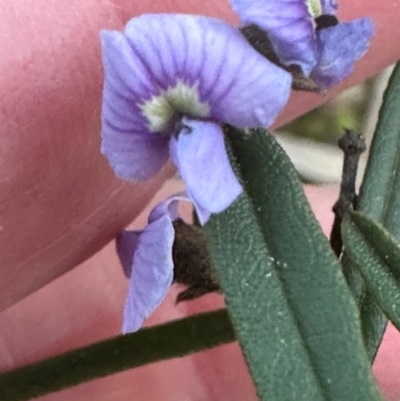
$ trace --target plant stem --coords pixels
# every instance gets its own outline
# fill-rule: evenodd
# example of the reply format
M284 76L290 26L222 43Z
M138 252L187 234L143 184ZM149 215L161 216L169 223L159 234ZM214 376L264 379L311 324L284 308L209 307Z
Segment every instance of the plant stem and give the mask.
M23 401L74 386L78 384L126 370L159 361L180 357L235 341L235 334L226 308L217 311L200 314L176 321L144 329L132 334L116 337L62 354L33 364L0 374L0 401Z
M344 135L338 140L338 146L344 151L344 158L339 198L335 203L332 209L335 215L335 217L331 233L330 240L331 245L336 255L339 257L342 251L343 244L341 234L341 226L343 218L346 212L355 209L357 198L355 187L356 178L359 160L360 156L366 149L365 141L362 135L356 135L353 131L346 129Z

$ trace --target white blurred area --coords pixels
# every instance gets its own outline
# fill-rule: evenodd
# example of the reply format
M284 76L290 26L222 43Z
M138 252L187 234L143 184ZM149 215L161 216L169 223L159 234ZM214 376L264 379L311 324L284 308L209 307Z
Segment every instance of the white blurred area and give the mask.
M341 179L343 156L342 151L336 146L319 142L278 130L275 133L278 141L285 150L291 159L303 180L310 183L318 185L339 184ZM365 101L367 106L367 110L362 122L362 133L366 140L368 149L371 142L384 92L394 66L390 66L374 78L372 89L367 97L362 84L348 89L337 97L333 102L346 102L350 100ZM360 184L365 169L368 151L368 150L361 156L357 180Z

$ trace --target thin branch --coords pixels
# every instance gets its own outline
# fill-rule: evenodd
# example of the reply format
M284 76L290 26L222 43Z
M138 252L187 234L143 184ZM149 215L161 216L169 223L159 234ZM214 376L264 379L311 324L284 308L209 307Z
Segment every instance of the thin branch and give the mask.
M341 223L346 212L356 209L357 196L355 187L358 165L360 156L366 149L365 141L363 136L355 134L353 131L346 129L344 135L338 140L338 146L344 151L344 158L339 198L335 203L332 209L335 215L334 221L331 233L330 240L331 245L336 255L339 257L342 251L343 243L341 233Z

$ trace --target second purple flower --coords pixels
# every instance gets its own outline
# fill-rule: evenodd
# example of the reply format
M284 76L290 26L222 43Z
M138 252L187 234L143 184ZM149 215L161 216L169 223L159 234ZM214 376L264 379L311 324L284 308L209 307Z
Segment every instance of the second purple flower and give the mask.
M300 67L304 75L311 78L322 90L328 89L342 81L353 72L355 61L361 58L367 51L374 31L372 20L368 18L360 18L341 24L336 17L336 11L338 7L336 0L230 0L232 7L240 17L242 25L254 24L266 32L274 50L282 65L289 67L295 65Z

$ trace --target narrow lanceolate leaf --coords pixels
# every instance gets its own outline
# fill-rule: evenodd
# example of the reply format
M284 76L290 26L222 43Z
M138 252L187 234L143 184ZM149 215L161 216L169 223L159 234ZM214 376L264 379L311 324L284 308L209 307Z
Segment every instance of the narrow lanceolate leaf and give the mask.
M276 401L365 400L377 400L377 394L370 376L369 362L362 343L356 306L340 270L337 260L309 207L297 175L288 158L273 138L261 130L254 130L247 136L231 127L227 132L231 148L233 164L245 190L244 194L226 211L212 218L206 226L213 261L226 297L227 304L241 345L261 400Z
M342 231L346 252L354 264L359 269L368 289L373 296L380 307L399 330L400 328L400 247L398 243L383 226L379 225L365 215L358 212L349 215L345 220L342 226Z
M357 209L361 211L383 225L396 239L400 241L400 64L398 64L393 73L385 93L371 147L367 167L362 185ZM367 292L363 283L358 274L357 269L344 255L343 262L346 275L359 305L364 340L367 351L372 360L375 356L379 345L381 341L387 320L374 300L374 296Z
M226 310L220 310L201 314L165 324L144 329L132 334L116 337L62 354L33 364L0 374L0 401L23 401L28 400L91 380L154 362L179 357L235 341L235 336L229 316Z

